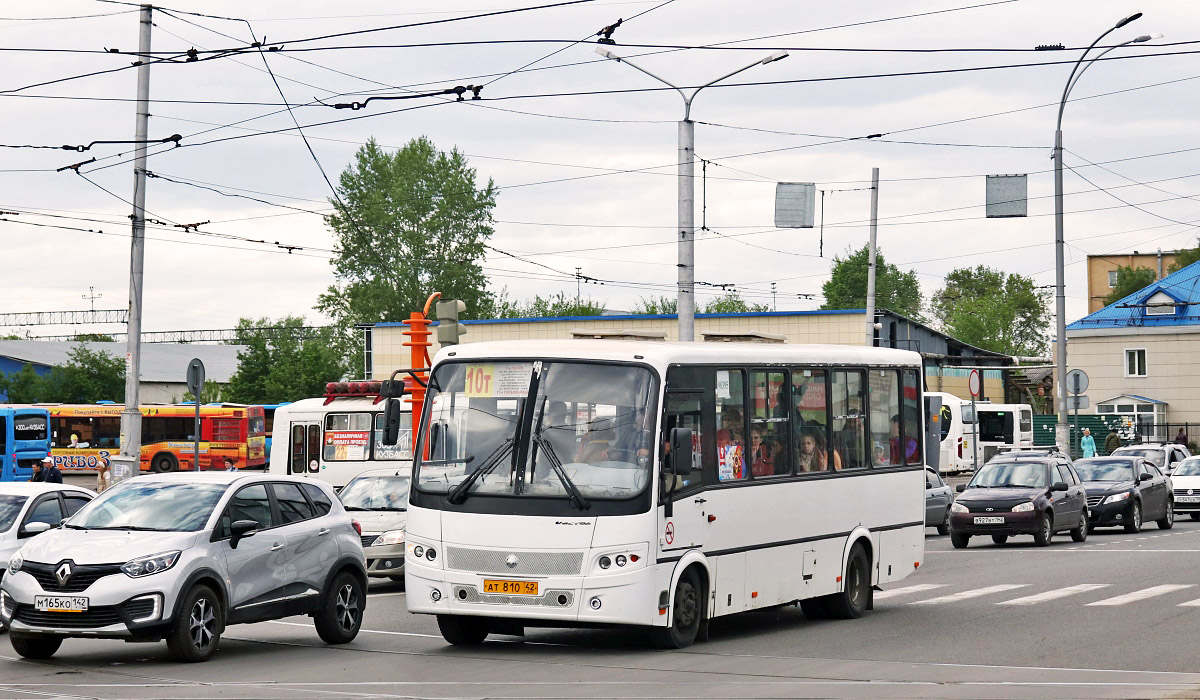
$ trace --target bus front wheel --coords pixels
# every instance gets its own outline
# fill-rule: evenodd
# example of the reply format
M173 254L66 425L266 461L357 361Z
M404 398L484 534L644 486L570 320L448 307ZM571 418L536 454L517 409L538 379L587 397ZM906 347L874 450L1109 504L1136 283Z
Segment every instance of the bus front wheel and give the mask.
M439 630L446 641L453 645L479 645L484 641L490 632L488 620L480 617L448 615L440 614L436 616Z
M871 596L870 567L869 557L861 544L855 544L851 550L846 567L843 590L839 593L829 596L827 605L832 618L852 619L861 617L868 608Z
M154 472L161 473L173 472L178 470L178 461L174 455L169 453L159 453L151 460L151 467Z
M682 649L691 646L697 639L703 620L703 604L705 597L702 583L695 567L690 567L683 572L677 583L672 601L672 613L670 626L664 629L658 629L660 645L666 648Z

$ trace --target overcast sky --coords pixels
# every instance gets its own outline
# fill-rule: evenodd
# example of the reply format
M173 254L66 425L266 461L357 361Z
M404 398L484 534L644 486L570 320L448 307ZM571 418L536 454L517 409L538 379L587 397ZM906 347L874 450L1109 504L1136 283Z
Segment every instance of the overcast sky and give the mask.
M456 146L498 189L493 246L527 260L491 254L485 264L493 288L516 298L576 291L575 270L610 282L581 289L611 309L629 309L644 297L675 294L676 132L683 101L672 91L576 94L661 87L647 75L596 55L594 41L571 44L624 17L611 50L680 85L698 85L782 48L793 49L786 60L758 66L700 95L693 106L697 156L709 160L704 217L697 180L696 240L697 281L735 286L749 300L788 310L817 308L833 255L866 242L871 167L881 168L879 243L889 262L916 270L927 298L954 268L985 264L1054 284L1052 144L1056 110L1071 65L835 80L851 76L1075 60L1081 51L888 52L883 49L1029 49L1041 43L1085 47L1120 18L1140 10L1146 16L1109 36L1102 46L1158 31L1167 36L1108 54L1146 57L1098 62L1083 76L1065 112L1065 183L1068 319L1086 314L1085 255L1194 246L1200 214L1198 181L1200 54L1200 39L1200 9L1193 0L934 0L831 2L770 0L607 1L309 41L301 39L522 7L494 0L395 3L373 0L254 2L173 0L169 9L246 19L259 39L285 44L267 59L325 171L333 181L369 136L391 149L423 134L444 151ZM334 279L328 255L335 242L320 216L158 179L148 181L147 211L158 222L147 233L144 331L229 328L241 317L300 315L322 322L311 306ZM1 312L81 309L91 287L99 309L127 305L132 168L129 145L95 145L89 152L0 148L0 205L2 234ZM182 147L155 146L147 167L156 174L311 211L327 211L330 192L256 53L189 63L162 63L151 68L151 139L183 134ZM27 85L130 65L127 54L1 51L0 144L55 146L134 138L135 69L20 89ZM137 46L137 9L120 3L41 0L3 3L0 47L134 51ZM245 47L251 38L244 22L155 11L154 51ZM824 258L818 257L817 229L775 230L772 205L777 181L815 181L825 194ZM984 219L984 175L1029 173L1029 218ZM375 101L359 112L316 104L470 84L486 83L481 101ZM55 169L94 157L82 176ZM295 253L218 234L301 247ZM664 51L637 44L726 48ZM35 335L73 332L69 327L36 327ZM200 222L205 236L170 226ZM105 234L35 226L31 223L94 229ZM721 291L700 286L699 305ZM39 18L121 13L110 16L33 21ZM448 42L485 42L452 46L397 47Z

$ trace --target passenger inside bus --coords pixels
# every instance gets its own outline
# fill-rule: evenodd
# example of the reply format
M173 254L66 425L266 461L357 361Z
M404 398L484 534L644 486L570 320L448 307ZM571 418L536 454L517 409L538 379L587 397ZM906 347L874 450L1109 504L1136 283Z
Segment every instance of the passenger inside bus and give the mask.
M750 433L751 437L750 444L750 452L752 464L752 473L756 476L769 476L774 474L774 455L769 444L764 443L762 429L758 427L752 427Z
M823 471L830 468L830 454L826 446L824 432L823 428L805 428L801 434L797 464L797 472L810 472ZM839 471L842 467L841 457L835 449L832 453L832 468Z

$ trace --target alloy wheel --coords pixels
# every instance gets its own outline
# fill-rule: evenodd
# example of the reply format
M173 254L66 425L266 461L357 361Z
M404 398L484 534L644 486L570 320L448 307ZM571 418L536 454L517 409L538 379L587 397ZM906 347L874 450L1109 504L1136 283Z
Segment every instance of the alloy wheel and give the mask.
M357 623L360 607L359 595L352 584L346 584L339 591L336 602L336 609L338 624L345 630L352 630Z
M195 603L189 615L189 631L192 642L197 649L205 649L212 643L215 636L216 619L215 612L211 603L207 598L200 597Z

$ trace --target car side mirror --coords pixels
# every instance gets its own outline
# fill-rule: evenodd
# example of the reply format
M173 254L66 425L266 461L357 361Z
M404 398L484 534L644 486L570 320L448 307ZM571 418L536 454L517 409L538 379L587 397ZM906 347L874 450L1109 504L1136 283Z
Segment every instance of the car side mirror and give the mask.
M402 413L401 406L401 402L399 398L387 398L385 404L385 409L382 441L384 445L393 446L398 442L400 423Z
M1051 491L1058 492L1064 492L1068 490L1068 486L1065 482L1059 481L1054 483L1051 487Z
M43 522L31 522L22 527L18 534L18 538L24 538L29 537L46 532L52 527L51 524Z
M238 544L241 540L255 535L260 526L258 522L251 520L241 520L233 522L230 528L231 535L230 542L230 547L235 550Z
M671 428L669 439L670 450L669 463L671 472L677 476L688 476L692 473L693 447L693 436L690 428Z
M926 482L926 490L931 489L933 488L933 484L928 482Z
M1152 480L1153 476L1151 474L1143 472L1139 477L1139 482L1144 482Z
M956 487L956 492L959 493L963 493L966 489L966 484L958 484Z

